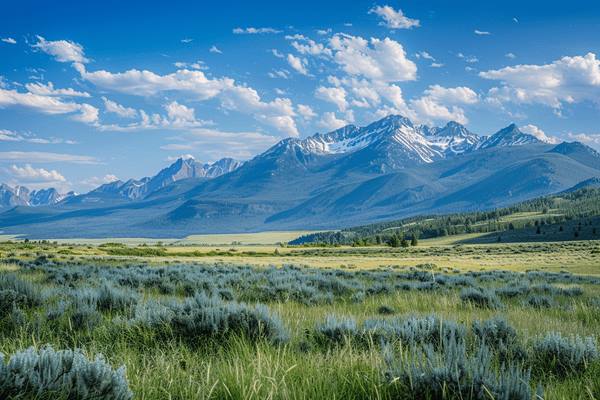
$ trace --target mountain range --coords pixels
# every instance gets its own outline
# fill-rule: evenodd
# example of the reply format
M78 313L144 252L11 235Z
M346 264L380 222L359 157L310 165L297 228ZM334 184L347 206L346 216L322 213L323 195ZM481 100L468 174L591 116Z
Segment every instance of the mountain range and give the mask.
M222 159L213 164L203 164L191 159L179 159L153 177L105 184L87 193L40 203L11 201L0 215L0 229L7 233L18 233L33 237L181 237L188 234L293 229L332 229L422 214L489 209L543 195L564 191L600 177L600 153L579 142L553 144L521 131L514 123L490 136L479 136L458 123L450 122L443 127L431 127L412 123L408 118L392 115L364 127L349 125L325 134L318 133L304 139L290 138L282 140L263 153L243 163L230 159Z

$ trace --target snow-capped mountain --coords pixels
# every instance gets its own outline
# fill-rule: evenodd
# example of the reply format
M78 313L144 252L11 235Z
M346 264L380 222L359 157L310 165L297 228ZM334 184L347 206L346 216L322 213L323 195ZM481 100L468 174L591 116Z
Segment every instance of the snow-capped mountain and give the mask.
M26 187L22 186L18 186L12 187L6 184L0 184L0 208L19 206L37 206L52 205L57 203L68 197L75 195L72 191L66 194L61 194L54 188L41 189L32 191Z
M399 116L390 116L363 127L350 125L328 133L319 133L303 139L287 138L243 164L226 159L213 164L204 164L191 159L179 159L153 177L106 184L84 195L71 197L55 206L36 211L14 206L0 213L0 226L8 233L26 233L33 236L64 237L75 227L97 237L124 236L180 237L195 233L303 229L332 229L418 214L489 209L595 182L600 176L600 154L582 143L547 144L511 125L490 136L478 136L454 121L442 127L421 126ZM12 205L22 201L15 193L25 193L25 189L7 191L0 186L0 196L9 197Z
M175 182L191 178L203 178L212 179L237 169L242 163L236 160L229 158L224 158L212 163L201 163L190 157L191 158L180 158L167 167L158 172L155 176L139 179L131 179L125 182L119 180L104 184L85 194L69 199L69 204L80 204L85 203L89 204L100 203L107 200L139 200Z
M287 139L280 142L263 154L271 156L280 153L288 152L307 160L312 156L330 155L345 156L355 154L363 160L368 159L370 166L379 168L382 172L399 168L414 163L430 163L434 161L473 150L484 140L457 122L450 122L442 128L413 124L408 118L392 115L364 127L349 125L325 134L317 133L305 139Z
M479 147L483 149L494 147L511 146L528 144L541 143L539 139L531 134L523 133L515 124L511 124L484 140Z

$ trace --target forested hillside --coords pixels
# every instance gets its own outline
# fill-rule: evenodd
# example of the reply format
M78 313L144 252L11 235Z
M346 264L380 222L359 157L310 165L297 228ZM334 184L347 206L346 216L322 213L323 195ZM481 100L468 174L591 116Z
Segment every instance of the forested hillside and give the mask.
M386 244L397 246L415 244L421 239L472 233L489 233L494 235L484 235L489 243L492 237L496 242L519 236L520 240L525 236L542 239L551 240L575 240L600 238L600 188L584 188L575 191L542 197L516 204L512 206L483 212L474 212L440 215L422 216L360 226L336 231L322 232L303 236L289 243L293 245L319 244L338 245L365 245Z

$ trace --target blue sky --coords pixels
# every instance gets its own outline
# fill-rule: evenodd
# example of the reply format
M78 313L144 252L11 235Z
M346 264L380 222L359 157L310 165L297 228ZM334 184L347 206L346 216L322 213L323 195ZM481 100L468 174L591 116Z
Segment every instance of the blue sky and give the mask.
M84 192L106 181L151 175L180 155L192 155L198 160L213 161L225 156L246 160L283 138L325 132L348 123L363 125L391 113L404 115L421 124L440 125L455 119L480 135L489 135L514 121L525 131L554 140L579 140L600 149L599 107L600 97L600 3L573 1L560 4L534 1L474 2L421 1L359 2L337 1L269 2L167 2L119 2L21 1L4 4L0 25L0 182L38 188L51 186Z

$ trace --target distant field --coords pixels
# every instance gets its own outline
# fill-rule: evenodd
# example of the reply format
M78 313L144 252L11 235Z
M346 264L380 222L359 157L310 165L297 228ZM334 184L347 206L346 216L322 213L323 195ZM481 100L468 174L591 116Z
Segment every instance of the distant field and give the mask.
M151 245L161 243L167 245L204 245L208 246L221 245L273 245L279 243L285 243L300 236L317 232L318 231L264 231L266 232L230 234L213 234L191 235L183 239L171 238L81 238L55 239L47 239L52 242L56 241L61 244L83 244L98 245L108 243L118 243L135 246L145 244ZM0 241L13 240L20 240L19 235L0 235Z
M266 231L266 232L231 234L217 234L195 235L191 235L180 241L176 241L175 244L193 244L216 245L220 245L237 243L243 245L264 245L280 243L286 243L291 240L295 239L300 236L313 233L317 231Z

